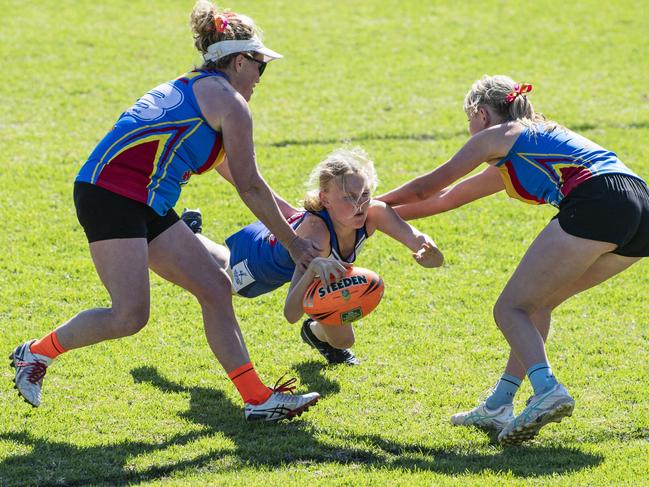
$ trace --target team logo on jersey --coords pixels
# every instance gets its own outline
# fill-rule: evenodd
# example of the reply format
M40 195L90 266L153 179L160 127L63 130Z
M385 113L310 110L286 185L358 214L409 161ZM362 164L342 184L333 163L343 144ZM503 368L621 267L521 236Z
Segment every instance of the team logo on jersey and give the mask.
M166 112L175 108L181 104L184 98L183 93L171 83L167 82L153 89L140 98L126 113L142 121L153 121L162 117Z

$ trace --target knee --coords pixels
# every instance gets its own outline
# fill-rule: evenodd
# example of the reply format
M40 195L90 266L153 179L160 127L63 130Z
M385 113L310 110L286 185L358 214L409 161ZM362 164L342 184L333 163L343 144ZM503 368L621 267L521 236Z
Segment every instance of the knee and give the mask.
M231 303L232 297L232 283L224 270L219 270L209 282L202 286L193 293L203 308L204 307L221 307L227 303Z
M150 314L150 307L148 301L147 301L118 306L113 306L113 323L117 333L121 336L128 336L136 334L145 327L148 322Z
M327 337L329 344L335 348L340 349L346 349L350 348L354 345L355 341L355 336L352 330L349 334L345 334L340 336L332 336L334 337L329 336Z
M331 345L335 347L335 348L342 349L347 349L352 348L353 344L354 345L355 341L354 337L352 337L348 339L341 340L335 341L337 342Z
M493 316L500 329L503 329L503 326L510 326L513 321L518 317L524 316L531 320L534 314L541 309L536 302L524 302L513 296L504 293L500 295L493 308Z
M500 296L494 305L492 310L494 319L497 325L500 327L500 325L503 321L508 311L508 307L506 303L502 298L502 296Z
M515 314L521 312L525 313L525 310L507 296L501 294L494 305L493 310L493 316L496 323L500 329L510 323Z

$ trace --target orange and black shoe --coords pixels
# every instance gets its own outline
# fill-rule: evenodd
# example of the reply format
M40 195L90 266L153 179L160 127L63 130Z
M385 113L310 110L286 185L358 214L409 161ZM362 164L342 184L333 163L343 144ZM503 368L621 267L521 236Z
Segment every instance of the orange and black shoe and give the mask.
M336 364L359 365L360 361L356 357L350 349L338 349L326 342L319 340L312 331L310 325L313 321L310 317L303 322L301 330L301 337L304 342L319 352L327 360L328 364Z

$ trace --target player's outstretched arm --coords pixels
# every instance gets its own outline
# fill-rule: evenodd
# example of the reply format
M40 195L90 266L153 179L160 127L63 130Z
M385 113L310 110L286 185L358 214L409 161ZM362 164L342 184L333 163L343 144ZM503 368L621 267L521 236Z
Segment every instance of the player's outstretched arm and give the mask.
M504 183L497 168L493 166L489 166L483 171L437 193L425 200L393 207L399 216L405 220L415 219L442 213L460 207L476 200L496 193L504 189Z
M375 229L382 232L400 242L410 249L413 253L413 257L420 266L427 267L438 267L442 265L444 259L442 254L431 237L421 232L414 227L403 220L394 209L382 202L376 201L372 201L368 214L367 227L370 232Z
M505 125L499 125L481 131L472 136L458 152L449 160L428 173L420 176L387 193L375 198L392 206L398 206L425 200L433 196L468 174L484 162L496 160L504 155L508 151L503 152L503 137L507 129Z

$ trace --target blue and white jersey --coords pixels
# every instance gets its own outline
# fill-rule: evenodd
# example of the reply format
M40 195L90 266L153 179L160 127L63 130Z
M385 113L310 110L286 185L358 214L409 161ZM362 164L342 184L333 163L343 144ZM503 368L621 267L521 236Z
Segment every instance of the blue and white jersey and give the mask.
M255 222L245 227L225 240L230 252L230 264L233 280L233 287L238 294L245 297L255 297L270 292L291 280L295 269L295 265L287 250L261 222ZM326 223L330 236L330 245L331 251L329 257L352 264L368 236L365 226L357 230L354 248L350 255L342 255L331 219L326 209L316 212L300 212L288 219L288 223L296 230L308 215L319 217Z

